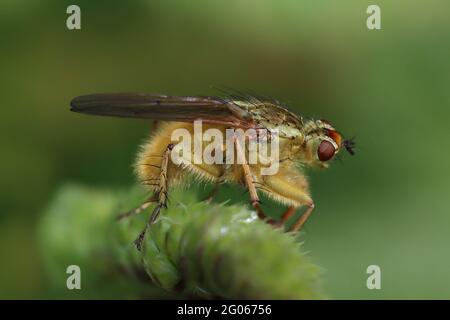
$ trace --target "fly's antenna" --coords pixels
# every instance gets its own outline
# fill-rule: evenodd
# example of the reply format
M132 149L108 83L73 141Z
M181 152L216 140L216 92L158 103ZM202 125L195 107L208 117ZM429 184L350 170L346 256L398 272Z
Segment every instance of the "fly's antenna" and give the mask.
M350 138L352 139L347 139L343 141L343 144L348 153L353 156L354 154L355 156L355 137Z

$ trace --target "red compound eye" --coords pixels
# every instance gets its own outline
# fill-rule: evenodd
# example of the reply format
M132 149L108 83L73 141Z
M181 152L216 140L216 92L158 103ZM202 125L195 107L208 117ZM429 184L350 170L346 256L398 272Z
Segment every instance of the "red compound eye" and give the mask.
M325 140L323 140L320 144L317 151L317 154L320 161L327 161L331 159L334 155L335 153L335 149L334 145L330 142Z

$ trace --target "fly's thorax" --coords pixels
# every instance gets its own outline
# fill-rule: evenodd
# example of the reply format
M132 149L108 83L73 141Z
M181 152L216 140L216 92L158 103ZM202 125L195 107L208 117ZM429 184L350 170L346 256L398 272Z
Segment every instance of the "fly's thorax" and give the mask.
M280 136L279 141L279 160L285 160L289 159L293 161L298 160L301 155L304 143L304 136L300 133L299 135L286 137Z
M298 128L294 126L289 123L288 124L274 125L270 123L268 123L262 122L262 123L267 129L272 130L277 130L280 138L282 138L290 140L298 139L299 137L303 137L302 131Z

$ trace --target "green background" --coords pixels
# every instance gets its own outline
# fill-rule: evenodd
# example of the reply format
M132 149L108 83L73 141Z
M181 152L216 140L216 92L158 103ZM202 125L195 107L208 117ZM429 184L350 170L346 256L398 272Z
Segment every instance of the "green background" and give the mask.
M328 119L349 138L355 134L358 148L356 157L345 155L325 171L308 171L316 209L302 236L310 256L324 269L325 290L331 298L405 299L416 298L450 298L450 221L449 186L450 160L448 119L450 115L450 5L448 1L376 1L382 11L382 30L368 30L366 8L373 1L206 1L51 1L1 0L0 5L0 141L2 149L0 160L0 298L45 298L49 296L36 227L48 202L64 182L76 182L99 187L121 187L135 183L131 166L140 142L146 137L151 126L148 121L140 121L87 117L69 112L69 100L84 93L140 91L180 95L218 95L213 86L248 90L279 99L304 116ZM66 9L69 4L79 4L82 12L82 31L69 31L66 27ZM373 264L380 265L382 273L382 290L366 289L366 267ZM229 186L220 195L226 198Z

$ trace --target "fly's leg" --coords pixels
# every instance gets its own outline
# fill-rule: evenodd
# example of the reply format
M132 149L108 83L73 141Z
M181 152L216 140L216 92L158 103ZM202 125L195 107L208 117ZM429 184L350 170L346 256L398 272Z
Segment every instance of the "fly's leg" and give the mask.
M295 213L297 209L297 207L293 206L291 206L286 209L286 210L282 215L279 222L276 224L279 226L283 226Z
M119 214L116 219L119 220L121 220L139 214L148 208L151 204L156 202L159 199L153 195L140 205L137 207L126 212Z
M251 171L249 166L246 160L244 151L238 139L235 136L234 140L238 157L242 160L242 168L243 170L245 183L248 189L252 206L256 209L258 217L263 220L265 220L266 216L263 211L261 207L261 202L259 199L253 179ZM273 220L267 220L268 223L273 224Z
M307 209L294 223L290 228L289 231L294 232L296 232L300 230L310 216L314 208L314 204L310 204ZM284 225L295 213L298 208L294 206L290 206L283 214L280 220L277 224L277 226L284 226Z
M307 220L310 216L314 208L314 204L312 203L311 203L306 210L294 223L290 228L289 231L294 232L298 232L306 222Z
M156 194L157 200L157 204L149 218L145 226L145 227L134 242L138 250L140 251L142 247L142 243L145 237L146 233L148 229L155 221L158 217L163 207L167 207L167 199L168 201L167 192L167 182L168 164L171 152L174 146L173 144L169 144L166 149L163 155L161 166L161 170L159 180L159 188Z
M310 216L314 208L314 204L310 203L307 208L305 212L298 218L297 219L289 229L290 232L298 232L301 228L306 222ZM294 206L290 206L283 214L279 221L276 225L279 226L284 226L287 221L293 216L298 208Z

